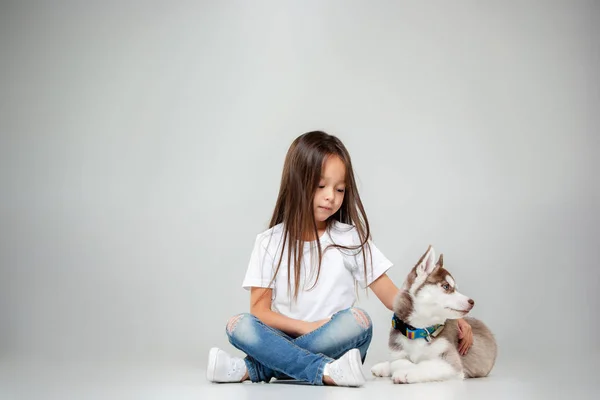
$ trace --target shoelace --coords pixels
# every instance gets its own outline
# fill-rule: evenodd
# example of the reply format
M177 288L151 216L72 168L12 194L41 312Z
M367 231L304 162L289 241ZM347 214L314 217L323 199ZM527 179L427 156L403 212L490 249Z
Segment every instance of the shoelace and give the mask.
M336 363L332 363L329 367L330 377L336 382L344 380L344 376L343 371L340 366Z
M230 361L230 368L227 374L228 377L230 378L235 375L239 374L240 371L241 373L241 365L240 360L232 359Z

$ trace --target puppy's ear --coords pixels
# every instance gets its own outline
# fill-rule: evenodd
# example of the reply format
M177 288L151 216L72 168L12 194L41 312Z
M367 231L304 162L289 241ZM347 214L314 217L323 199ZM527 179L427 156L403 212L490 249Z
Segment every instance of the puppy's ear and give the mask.
M426 253L422 256L420 261L417 265L416 271L419 276L423 275L428 275L436 268L435 261L435 251L431 245L430 245Z
M439 258L436 264L436 266L441 267L443 267L443 254L440 254Z

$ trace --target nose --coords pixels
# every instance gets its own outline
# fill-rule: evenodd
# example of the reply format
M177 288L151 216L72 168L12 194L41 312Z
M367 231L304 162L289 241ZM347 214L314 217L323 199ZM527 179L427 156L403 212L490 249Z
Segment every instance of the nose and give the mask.
M474 305L474 301L473 299L469 299L468 302L470 306L470 309L472 309Z
M334 198L334 190L332 189L328 189L330 190L326 190L325 194L325 198L326 200L330 200Z

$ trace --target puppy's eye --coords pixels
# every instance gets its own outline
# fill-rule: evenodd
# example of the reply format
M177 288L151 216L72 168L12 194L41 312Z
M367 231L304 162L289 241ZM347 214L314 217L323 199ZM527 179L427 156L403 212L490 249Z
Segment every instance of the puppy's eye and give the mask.
M449 284L445 283L447 284L443 284L442 287L444 290L449 290L450 288Z

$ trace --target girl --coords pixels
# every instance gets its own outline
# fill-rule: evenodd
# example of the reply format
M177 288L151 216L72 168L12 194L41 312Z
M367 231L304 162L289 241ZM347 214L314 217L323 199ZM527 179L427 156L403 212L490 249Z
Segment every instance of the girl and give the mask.
M278 198L268 230L257 236L243 285L250 293L251 311L229 319L226 330L230 343L247 355L244 359L236 358L217 348L210 349L206 379L213 382L239 382L249 379L253 382L269 382L272 378L301 380L316 385L361 386L366 382L361 368L373 335L370 316L363 310L353 306L356 300L356 284L365 289L369 287L390 311L398 289L385 273L393 265L372 242L368 220L357 189L349 153L337 137L315 130L299 136L290 146L285 161Z

